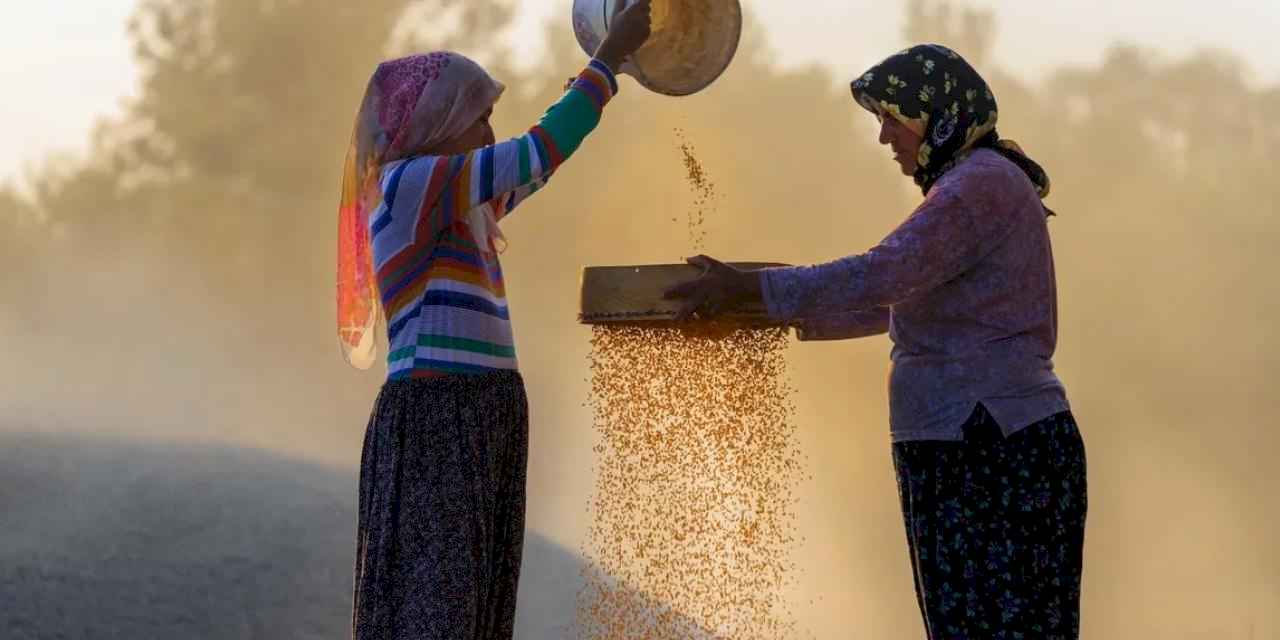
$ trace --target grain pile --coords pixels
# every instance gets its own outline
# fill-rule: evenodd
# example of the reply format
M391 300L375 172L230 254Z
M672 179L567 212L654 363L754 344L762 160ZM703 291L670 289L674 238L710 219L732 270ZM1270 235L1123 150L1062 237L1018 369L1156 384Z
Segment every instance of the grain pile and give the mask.
M587 547L587 584L579 603L579 638L674 640L721 638L770 640L796 637L795 624L783 601L791 576L790 550L797 541L794 526L795 487L800 478L801 465L785 374L786 331L779 329L656 328L596 326L591 341L592 406L599 443L596 448L596 482Z

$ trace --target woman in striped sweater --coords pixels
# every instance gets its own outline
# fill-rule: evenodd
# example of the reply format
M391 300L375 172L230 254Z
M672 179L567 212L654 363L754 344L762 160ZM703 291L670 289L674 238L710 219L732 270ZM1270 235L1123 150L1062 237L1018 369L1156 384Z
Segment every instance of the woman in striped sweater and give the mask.
M488 120L503 87L472 61L456 53L440 52L387 61L377 68L367 88L347 161L340 217L338 328L345 356L355 367L368 368L374 360L373 328L381 308L389 337L388 378L378 397L365 435L360 476L353 626L355 639L511 639L523 540L528 426L526 396L515 353L499 255L504 242L497 223L542 186L597 125L604 108L617 91L615 69L649 37L650 0L641 0L617 14L597 54L538 123L522 136L496 144Z

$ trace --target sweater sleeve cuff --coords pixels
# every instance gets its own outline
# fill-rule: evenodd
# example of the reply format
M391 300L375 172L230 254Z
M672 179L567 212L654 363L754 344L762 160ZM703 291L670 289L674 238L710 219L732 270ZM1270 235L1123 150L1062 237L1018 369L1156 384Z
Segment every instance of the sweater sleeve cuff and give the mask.
M770 319L781 322L790 322L795 319L795 309L786 296L787 273L791 268L783 267L763 269L759 271L762 296Z
M604 63L597 59L592 59L588 65L577 77L570 88L581 91L591 99L598 112L602 112L604 107L617 94L619 89L615 75Z

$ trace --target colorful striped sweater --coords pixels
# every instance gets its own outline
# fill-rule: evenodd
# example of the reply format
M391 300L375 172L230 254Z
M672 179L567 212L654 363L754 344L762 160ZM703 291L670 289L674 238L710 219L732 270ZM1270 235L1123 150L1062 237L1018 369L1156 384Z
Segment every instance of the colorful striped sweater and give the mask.
M389 342L388 378L397 379L517 369L517 361L501 265L491 247L481 249L472 238L467 213L477 206L491 204L499 220L544 185L554 171L571 155L599 122L604 107L617 92L616 78L606 65L593 59L556 104L525 135L458 156L420 156L388 163L381 172L384 202L370 217L373 260L387 322Z

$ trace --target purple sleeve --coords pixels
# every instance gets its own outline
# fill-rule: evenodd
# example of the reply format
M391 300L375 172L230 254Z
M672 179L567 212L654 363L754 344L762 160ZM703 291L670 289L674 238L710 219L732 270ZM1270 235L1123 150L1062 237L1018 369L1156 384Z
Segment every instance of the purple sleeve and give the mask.
M761 272L761 286L770 317L784 321L876 309L905 301L961 274L999 245L1012 229L1012 216L1017 207L1009 206L1010 181L1006 172L987 163L977 162L955 169L954 175L935 186L923 203L893 232L868 252L813 266L766 269Z
M797 338L801 341L823 341L855 339L885 334L889 330L890 310L884 307L866 311L853 311L844 313L807 318L796 321Z

